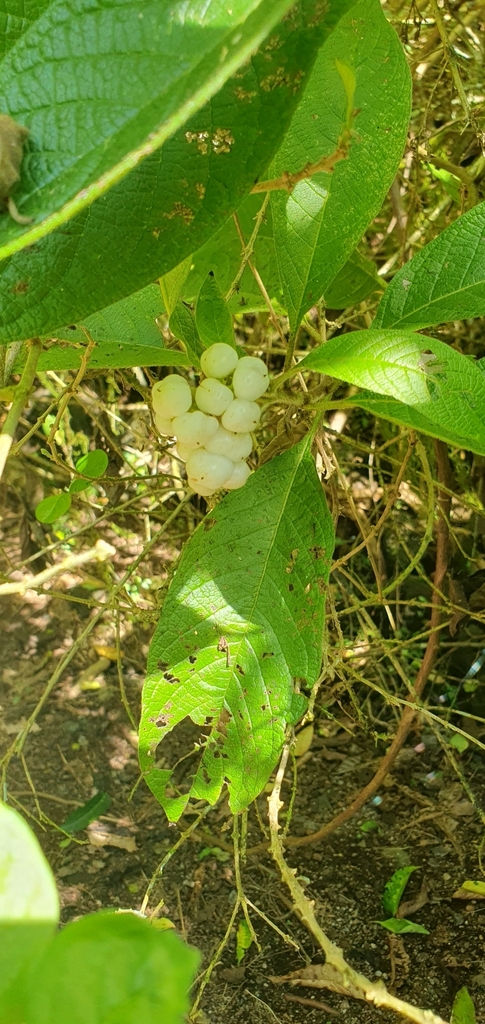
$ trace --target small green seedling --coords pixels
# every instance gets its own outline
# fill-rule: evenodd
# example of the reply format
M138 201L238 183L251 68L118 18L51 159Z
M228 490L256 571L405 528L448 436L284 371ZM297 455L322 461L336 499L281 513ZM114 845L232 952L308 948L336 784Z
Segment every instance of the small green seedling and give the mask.
M425 927L403 918L396 916L405 889L410 876L414 871L418 870L417 866L407 866L397 870L385 886L382 900L384 911L391 915L387 920L377 922L383 927L395 934L406 934L411 933L430 934Z
M241 920L238 925L236 939L236 957L238 965L240 964L246 953L252 944L253 940L249 926L245 920Z
M108 457L105 451L98 448L82 456L75 464L76 471L89 479L83 479L76 477L71 483L68 490L55 495L49 495L36 505L35 513L37 520L44 524L52 524L68 512L71 506L72 496L83 491L90 486L92 481L104 475L108 465Z
M476 1024L476 1020L474 1004L466 987L462 987L458 992L454 1000L451 1018L451 1024Z

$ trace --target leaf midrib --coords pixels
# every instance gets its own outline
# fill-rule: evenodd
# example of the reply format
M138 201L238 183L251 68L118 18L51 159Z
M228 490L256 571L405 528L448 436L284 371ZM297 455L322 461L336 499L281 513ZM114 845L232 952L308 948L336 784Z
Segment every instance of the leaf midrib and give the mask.
M145 158L151 155L209 100L255 51L292 4L293 0L275 0L271 15L266 17L244 45L236 51L232 58L224 61L194 94L177 108L144 143L132 150L94 182L84 188L58 210L49 215L38 224L0 247L0 259L4 259L43 238L81 212L118 183ZM242 21L231 29L229 35L237 28L244 28L246 22L265 6L263 1ZM216 48L223 49L223 37Z

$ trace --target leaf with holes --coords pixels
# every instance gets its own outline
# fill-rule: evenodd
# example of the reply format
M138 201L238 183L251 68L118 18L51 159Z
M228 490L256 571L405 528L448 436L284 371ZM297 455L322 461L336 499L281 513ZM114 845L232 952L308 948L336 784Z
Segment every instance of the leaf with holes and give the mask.
M54 333L66 323L83 323L87 317L163 276L206 242L236 209L266 171L289 124L322 41L354 0L300 0L276 26L274 21L290 7L288 0L252 0L253 14L230 54L236 53L241 67L197 113L193 112L176 133L94 203L35 244L13 254L14 239L0 269L0 343ZM203 6L219 10L221 26L228 23L227 5L215 0L208 4L161 1L148 8L154 18L168 9L175 12L174 30L169 37L173 44L180 38L177 16L190 9L196 21ZM109 22L123 8L126 19L130 4L117 0L104 12ZM113 31L113 41L123 40L124 20ZM131 70L120 93L123 100L133 77ZM107 62L104 83L115 90ZM238 18L246 4L237 0L233 16ZM36 224L20 240L35 240ZM68 103L62 106L68 121L75 117ZM136 29L131 47L150 21L147 16L144 28ZM93 161L101 157L95 135ZM261 38L260 50L244 63ZM141 0L131 6L137 19ZM70 83L79 81L70 67ZM226 65L215 63L215 76ZM147 88L157 87L158 74ZM86 18L91 18L91 8L86 4ZM92 14L94 22L99 12L95 5ZM268 41L262 38L274 26ZM28 95L22 79L22 96ZM87 43L81 36L80 51ZM23 111L12 110L20 119ZM79 124L86 123L81 111ZM65 158L70 167L70 152Z
M419 418L423 417L422 423L429 422L432 428L429 432L446 441L450 439L450 430L460 446L479 453L485 452L485 375L478 365L443 342L405 330L376 330L370 329L332 338L326 344L315 349L298 364L299 370L312 369L396 400L392 402L392 419L424 430L424 425L419 425ZM408 408L419 417L414 425L411 421ZM399 403L403 403L403 417L399 417ZM358 395L351 401L359 405Z
M148 677L144 685L140 740L140 762L146 781L172 821L180 817L190 797L215 802L227 781L232 811L242 810L261 792L278 760L288 722L299 719L306 703L294 687L311 686L318 677L322 655L326 587L334 541L332 523L307 439L262 467L250 477L245 487L227 496L203 521L185 548L162 609L161 619L150 648ZM195 722L193 755L174 770L166 766L162 741L162 765L157 764L157 747L164 737L186 718Z
M296 330L304 313L323 295L360 240L366 228L378 211L397 170L405 143L411 104L411 80L401 42L387 20L378 0L360 0L345 16L319 54L302 101L295 112L290 128L270 170L270 177L277 177L285 171L296 172L309 161L315 163L334 152L347 119L349 96L337 65L338 61L355 72L356 88L352 104L356 111L348 156L335 166L334 174L320 173L298 183L291 194L273 192L271 198L276 250L281 280L292 331Z
M485 203L481 203L461 216L435 239L428 244L396 273L380 302L373 325L377 327L406 327L417 329L446 322L485 315Z
M110 3L78 3L73 6L63 0L50 0L37 6L37 17L25 26L0 63L0 81L3 108L14 120L29 128L30 140L26 153L20 190L22 212L35 219L35 224L22 227L5 217L0 258L37 241L98 199L166 141L223 86L226 80L246 61L290 6L291 0L234 0L230 8L218 0L194 0L188 7L185 0L114 0ZM18 3L20 14L25 5Z

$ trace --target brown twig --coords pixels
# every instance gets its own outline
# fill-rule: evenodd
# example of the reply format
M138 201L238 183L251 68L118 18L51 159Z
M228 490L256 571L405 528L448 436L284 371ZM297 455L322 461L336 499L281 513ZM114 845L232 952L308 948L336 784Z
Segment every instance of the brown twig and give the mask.
M285 171L277 178L257 183L252 190L252 194L257 193L283 190L291 193L297 184L302 180L310 178L315 174L324 172L329 173L333 172L337 163L347 158L351 133L345 129L335 151L327 157L323 157L316 163L309 162L299 171L292 173Z

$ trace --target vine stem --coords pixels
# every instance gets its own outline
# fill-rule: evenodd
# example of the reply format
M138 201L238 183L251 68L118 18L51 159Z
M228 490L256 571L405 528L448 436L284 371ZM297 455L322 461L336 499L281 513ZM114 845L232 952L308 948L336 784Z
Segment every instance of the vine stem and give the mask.
M296 912L325 954L326 961L324 965L311 966L312 980L304 971L300 972L301 983L312 987L325 988L373 1003L377 1007L389 1009L419 1024L447 1024L443 1019L430 1010L423 1010L392 995L381 981L374 982L352 968L345 959L341 949L330 940L316 919L313 902L309 900L296 877L296 870L289 867L284 858L278 816L283 803L280 798L281 788L288 760L290 742L286 742L272 792L268 800L270 833L271 837L271 853L290 892ZM288 981L299 984L298 971L287 977L270 979L277 983Z
M38 361L42 348L42 341L36 337L28 343L27 359L21 377L20 381L15 390L15 397L8 413L0 435L0 479L1 479L22 411L30 393L34 381Z

